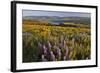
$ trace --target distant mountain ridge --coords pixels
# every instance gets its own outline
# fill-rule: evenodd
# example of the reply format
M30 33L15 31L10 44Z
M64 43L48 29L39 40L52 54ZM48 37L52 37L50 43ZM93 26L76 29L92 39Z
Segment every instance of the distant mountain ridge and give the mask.
M24 19L22 20L34 20L47 22L53 24L57 24L57 25L66 23L66 22L70 23L81 24L85 24L90 25L91 21L91 18L87 17L66 17L52 16L26 16L22 18Z

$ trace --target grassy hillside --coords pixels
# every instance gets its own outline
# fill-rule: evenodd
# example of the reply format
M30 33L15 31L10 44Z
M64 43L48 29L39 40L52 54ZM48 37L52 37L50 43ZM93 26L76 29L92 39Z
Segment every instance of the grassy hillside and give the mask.
M90 59L91 53L91 33L90 29L91 30L89 25L78 24L70 23L67 22L63 24L65 25L60 25L54 26L56 25L50 25L52 24L43 21L41 22L34 20L31 21L27 20L23 20L22 30L23 34L23 62L33 62L50 61L62 61L66 60L64 61L71 60L83 60Z

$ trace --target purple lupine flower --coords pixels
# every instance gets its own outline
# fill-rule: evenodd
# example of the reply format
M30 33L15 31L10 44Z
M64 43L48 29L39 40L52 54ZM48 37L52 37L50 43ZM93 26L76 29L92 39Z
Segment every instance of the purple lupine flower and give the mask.
M66 45L65 52L65 56L68 56L68 52L69 50L67 46Z
M47 50L46 59L50 61L51 55L50 50Z
M60 49L61 48L65 48L66 44L66 40L62 39L60 43L59 44Z
M50 42L48 40L47 44L48 42L48 47L50 50L52 46Z
M63 43L59 43L59 48L64 48L64 47Z
M47 61L47 58L46 60L43 54L42 56L42 61Z
M51 60L54 61L56 60L55 56L51 50L50 54L51 52Z
M50 60L51 54L51 48L47 48L46 55L46 59Z
M43 52L43 47L41 43L39 41L38 43L38 47L41 54L43 54L44 50Z
M63 42L63 46L65 49L66 45L66 40L64 40Z
M74 47L75 43L75 38L72 38L72 44Z
M58 48L55 44L53 47L53 50L54 48L53 52L56 58L57 58L57 48Z
M41 48L42 48L42 45L39 41L38 43L38 47Z
M63 58L64 62L66 60L66 56L64 56Z
M47 49L45 45L43 45L43 49L45 56L47 53Z
M59 48L57 48L57 56L60 61L61 58L61 49Z

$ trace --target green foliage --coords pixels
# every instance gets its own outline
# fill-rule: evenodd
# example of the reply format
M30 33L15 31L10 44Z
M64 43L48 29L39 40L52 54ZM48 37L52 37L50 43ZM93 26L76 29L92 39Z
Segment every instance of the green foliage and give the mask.
M69 27L53 26L41 25L33 24L35 25L30 25L26 24L28 25L23 24L23 62L33 62L50 61L58 61L67 60L65 61L70 60L83 60L90 59L91 53L91 41L90 28L81 28ZM45 50L43 50L43 46L45 46L45 48L46 48L51 52L53 52L53 55L56 57L52 59L52 56L48 56L47 54L43 53ZM55 52L56 51L56 47L58 47L61 51L61 56L58 57ZM52 47L50 49L48 46L48 40L49 42ZM68 54L66 54L66 46L68 49ZM41 48L37 45L40 43L42 45ZM43 52L41 50L42 48Z

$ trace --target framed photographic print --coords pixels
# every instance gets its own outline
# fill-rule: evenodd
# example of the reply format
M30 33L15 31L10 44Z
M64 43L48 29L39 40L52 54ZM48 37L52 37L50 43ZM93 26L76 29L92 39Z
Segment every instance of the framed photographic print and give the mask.
M12 72L29 71L48 70L59 69L80 68L89 67L97 67L97 6L80 5L64 4L48 3L34 2L16 1L12 1L11 4L11 70Z

